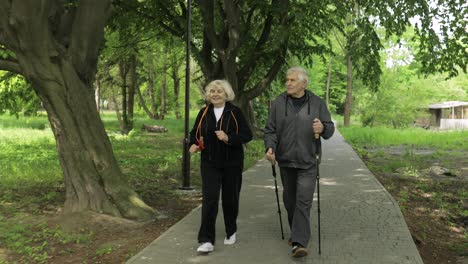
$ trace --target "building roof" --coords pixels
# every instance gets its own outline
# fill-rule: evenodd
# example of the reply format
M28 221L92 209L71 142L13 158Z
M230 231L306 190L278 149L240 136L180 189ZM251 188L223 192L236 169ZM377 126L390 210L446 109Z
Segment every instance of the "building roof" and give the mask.
M427 107L430 109L437 109L448 108L462 106L468 106L468 102L456 101L449 101L445 102L435 104L432 104Z

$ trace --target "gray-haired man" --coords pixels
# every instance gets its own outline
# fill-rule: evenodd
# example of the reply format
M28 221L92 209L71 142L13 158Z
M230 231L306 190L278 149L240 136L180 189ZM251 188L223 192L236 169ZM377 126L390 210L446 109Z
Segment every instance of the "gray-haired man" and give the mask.
M322 99L306 89L308 82L307 72L303 68L294 67L287 70L286 92L278 96L272 104L265 130L265 136L264 140L267 151L266 156L273 164L277 162L280 168L281 178L283 186L283 201L287 211L289 225L291 230L291 237L289 241L292 248L292 257L303 257L307 255L307 247L310 237L310 213L317 175L315 154L317 147L314 138L315 134L319 134L322 138L327 139L333 135L335 128L326 105Z

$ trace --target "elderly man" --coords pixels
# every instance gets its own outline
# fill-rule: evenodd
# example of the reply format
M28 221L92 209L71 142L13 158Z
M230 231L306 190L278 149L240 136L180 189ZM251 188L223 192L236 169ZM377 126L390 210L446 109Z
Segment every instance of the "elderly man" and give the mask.
M306 88L308 83L307 73L303 68L294 67L287 70L286 87L286 92L278 96L272 105L267 123L265 127L265 146L267 150L266 158L274 164L278 161L283 187L283 201L286 208L291 232L289 243L292 248L291 256L300 258L308 255L307 248L310 237L310 213L315 187L317 168L315 154L319 140L315 140L315 134L327 140L333 135L335 128L325 102Z

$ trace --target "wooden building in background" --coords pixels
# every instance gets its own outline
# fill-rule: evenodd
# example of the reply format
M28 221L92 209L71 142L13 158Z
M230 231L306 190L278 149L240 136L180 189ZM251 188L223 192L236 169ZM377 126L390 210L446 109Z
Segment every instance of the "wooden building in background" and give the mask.
M427 107L431 115L429 122L430 128L436 129L447 130L459 130L468 129L468 102L456 101L441 102L443 103L432 104Z

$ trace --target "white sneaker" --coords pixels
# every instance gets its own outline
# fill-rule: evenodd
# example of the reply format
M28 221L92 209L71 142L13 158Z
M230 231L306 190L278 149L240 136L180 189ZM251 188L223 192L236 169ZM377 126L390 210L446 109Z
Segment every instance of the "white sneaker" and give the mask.
M205 253L212 252L214 249L214 247L212 243L210 242L204 242L206 243L202 243L197 249L197 252Z
M227 245L231 245L235 243L236 241L236 233L232 234L228 239L227 236L224 240L224 244Z

